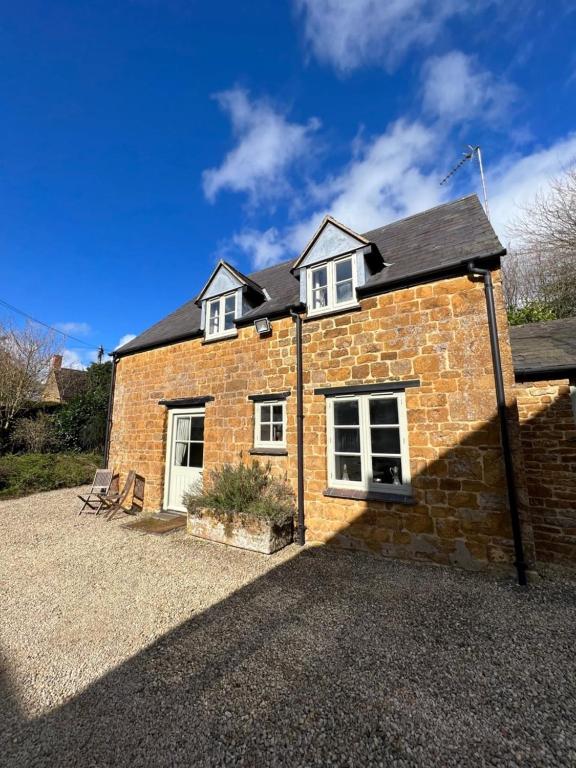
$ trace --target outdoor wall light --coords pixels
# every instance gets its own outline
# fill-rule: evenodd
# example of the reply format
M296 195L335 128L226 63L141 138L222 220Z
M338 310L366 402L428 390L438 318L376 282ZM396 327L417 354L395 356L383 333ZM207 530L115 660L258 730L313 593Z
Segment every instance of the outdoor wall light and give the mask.
M254 321L254 325L257 332L261 336L267 335L267 334L271 333L271 325L269 320L266 316L265 318L258 319Z

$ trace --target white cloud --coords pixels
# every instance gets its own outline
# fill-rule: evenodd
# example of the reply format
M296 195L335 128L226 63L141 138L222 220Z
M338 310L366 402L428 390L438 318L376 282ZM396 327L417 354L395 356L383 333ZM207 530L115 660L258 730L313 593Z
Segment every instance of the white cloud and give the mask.
M251 100L247 92L239 87L216 95L219 105L230 117L237 144L226 156L219 167L206 170L203 174L203 190L208 200L213 201L221 190L248 193L253 201L260 198L273 199L287 192L289 188L286 176L293 163L309 151L313 132L319 127L319 121L312 117L307 124L289 123L285 116L263 100Z
M369 141L356 142L354 158L341 174L327 182L324 186L327 198L326 212L330 212L333 216L357 231L364 231L431 206L439 202L442 192L439 188L436 173L426 169L431 150L436 140L434 131L421 123L398 120L389 126L386 132Z
M84 322L63 322L59 323L56 323L54 327L66 334L77 335L87 335L92 331L91 327L88 323Z
M488 71L480 69L474 58L459 51L452 51L442 56L435 56L428 59L423 68L423 106L428 113L450 122L462 121L475 117L480 117L491 122L500 119L517 94L517 88L504 79L498 79Z
M551 179L561 174L563 170L576 161L576 132L558 140L548 148L542 148L525 155L518 155L507 158L491 169L488 175L488 194L492 225L502 240L509 239L507 228L519 213L521 206L531 201L538 192L544 190Z
M262 269L272 265L281 261L287 257L287 248L286 241L281 238L280 234L276 228L272 227L264 231L260 231L255 229L247 229L234 235L232 239L233 244L249 255L254 269Z
M135 338L136 338L136 334L133 334L129 333L122 336L119 341L114 350L118 349L129 342Z
M407 51L415 46L422 47L431 44L438 36L447 21L459 13L473 13L478 9L485 6L489 0L476 0L464 3L459 0L294 0L298 15L303 19L305 40L309 48L319 61L330 65L340 72L348 72L363 65L383 62L389 69L393 68Z
M233 236L233 243L250 255L254 268L259 269L295 255L305 246L325 214L329 213L356 231L363 232L438 204L454 197L448 188L439 186L440 170L429 165L430 149L440 142L440 135L435 128L416 122L411 123L400 120L391 125L386 132L369 141L356 141L352 160L341 173L314 186L312 212L297 222L281 230L273 227L263 231L248 229ZM511 156L498 164L488 165L487 182L492 225L503 242L507 240L507 228L519 212L520 206L528 202L555 177L576 160L576 132L557 141L549 147L537 149L529 154ZM467 192L480 191L475 168L470 177L475 180Z
M297 254L307 243L325 214L330 214L360 233L394 220L428 208L442 201L445 190L439 186L439 175L428 165L431 147L438 140L434 130L420 123L400 120L392 124L384 133L369 140L356 139L352 148L352 159L342 172L314 186L311 200L313 212L281 233L275 227L264 231L250 230L234 235L233 242L251 256L254 267L258 269Z
M63 350L63 357L62 366L66 368L71 368L80 370L84 370L86 366L81 355L85 354L82 350L74 349L67 349L69 348Z

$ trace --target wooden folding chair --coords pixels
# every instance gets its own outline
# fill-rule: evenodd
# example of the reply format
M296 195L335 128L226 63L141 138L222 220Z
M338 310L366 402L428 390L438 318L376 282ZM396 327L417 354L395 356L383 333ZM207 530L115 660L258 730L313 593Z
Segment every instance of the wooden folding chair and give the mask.
M134 485L136 474L134 470L130 470L127 475L124 487L120 493L106 496L105 495L101 496L105 516L108 521L112 519L117 511L126 511L124 508L124 504Z
M114 508L110 510L107 520L111 520L117 512L124 512L125 514L136 515L141 514L143 510L144 500L145 479L142 475L134 474L134 487L131 506L127 507L124 503L126 499L118 501Z
M128 513L136 515L143 513L144 502L145 480L143 476L136 474L135 476L134 489L131 508Z
M78 515L82 514L87 508L93 513L97 515L101 510L103 506L102 496L106 496L109 492L112 484L113 476L113 471L106 469L98 469L95 474L92 486L87 496L78 495L78 497L83 503L82 508L78 511Z

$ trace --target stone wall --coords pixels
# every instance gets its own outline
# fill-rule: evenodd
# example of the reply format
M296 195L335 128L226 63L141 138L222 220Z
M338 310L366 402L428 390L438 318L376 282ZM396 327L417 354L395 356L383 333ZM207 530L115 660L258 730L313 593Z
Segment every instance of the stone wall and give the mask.
M561 564L576 564L576 421L570 398L569 380L539 381L517 384L516 389L526 476L532 518L537 560Z
M110 452L110 465L124 473L132 467L146 478L145 509L150 512L159 509L163 502L164 467L166 448L167 410L158 404L159 400L198 396L213 396L215 400L206 404L204 466L206 471L225 462L236 462L241 455L246 460L253 445L254 419L254 404L247 399L247 395L294 390L296 378L295 366L294 324L289 318L274 321L272 336L260 338L251 327L239 329L238 337L207 343L197 339L136 354L120 359L117 367ZM296 447L295 394L287 399L287 456L270 457L271 464L295 482L296 477ZM268 457L258 457L265 462Z
M361 300L361 310L321 319L306 320L303 325L305 441L305 493L307 540L376 551L391 556L429 560L474 568L512 561L512 546L499 436L483 285L461 276ZM253 405L247 395L292 390L287 402L287 456L271 458L278 471L285 472L296 488L296 420L294 323L289 319L275 320L270 338L259 338L252 327L240 329L238 337L205 345L198 339L121 358L118 364L109 465L124 472L132 467L146 476L146 509L158 509L162 503L167 410L158 404L159 399L211 395L216 399L206 405L205 436L205 469L248 455L253 439ZM325 397L313 393L316 387L414 379L420 379L420 387L406 390L411 472L415 502L411 505L324 497L327 481ZM512 394L513 372L498 271L495 278L505 378L508 393Z

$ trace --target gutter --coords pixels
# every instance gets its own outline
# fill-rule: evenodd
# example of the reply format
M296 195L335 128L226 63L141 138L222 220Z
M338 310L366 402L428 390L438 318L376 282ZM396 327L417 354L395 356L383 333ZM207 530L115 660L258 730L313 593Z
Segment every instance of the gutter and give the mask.
M561 365L544 367L520 368L515 368L515 378L516 382L520 383L524 382L549 380L569 378L570 379L576 375L576 367L573 363L566 365Z
M297 508L298 530L298 544L302 547L305 543L305 524L304 501L304 456L303 452L304 448L303 441L304 414L303 407L303 365L302 342L302 319L300 314L292 309L290 309L290 316L295 320L296 346L296 369L297 373L296 394L297 416Z
M108 466L111 430L113 405L115 389L116 368L118 361L117 355L113 354L113 361L112 359L113 366L110 386L106 427L105 450L104 462L105 460L105 468L109 468Z
M493 366L497 405L505 470L508 498L512 527L517 575L519 585L526 586L527 582L526 567L518 502L518 496L511 449L503 375L498 337L497 324L492 278L490 270L475 266L474 262L468 262L468 271L471 276L479 276L483 277Z

